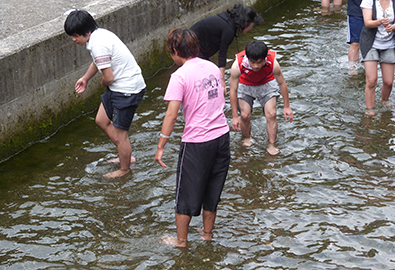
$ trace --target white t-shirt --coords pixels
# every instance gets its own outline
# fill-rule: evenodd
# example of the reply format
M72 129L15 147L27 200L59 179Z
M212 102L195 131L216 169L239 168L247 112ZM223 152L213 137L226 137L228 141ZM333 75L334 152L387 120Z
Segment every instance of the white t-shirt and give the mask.
M393 48L395 45L394 34L393 30L391 33L386 32L384 27L385 26L381 25L377 28L378 30L376 34L375 40L372 47L376 49L384 50L386 49ZM388 19L389 17L389 23L392 24L394 23L394 17L393 6L392 1L388 1L390 2L390 6L385 10L382 8L379 0L362 0L360 7L363 8L372 9L373 3L373 1L375 1L376 7L376 12L377 20L386 17L384 16L385 14Z
M113 73L114 79L112 83L109 87L112 91L131 94L135 94L138 93L146 87L145 82L142 76L140 67L138 65L134 57L124 43L113 33L105 29L100 28L92 32L89 40L86 44L86 48L89 50L93 60L100 72L103 69L111 67Z
M224 112L225 100L222 89L221 73L219 69L216 65L209 61L198 58L194 58L187 61L177 70L172 74L165 94L164 100L169 101L181 101L185 122L185 126L182 141L196 143L205 142L216 139L229 131L229 127Z

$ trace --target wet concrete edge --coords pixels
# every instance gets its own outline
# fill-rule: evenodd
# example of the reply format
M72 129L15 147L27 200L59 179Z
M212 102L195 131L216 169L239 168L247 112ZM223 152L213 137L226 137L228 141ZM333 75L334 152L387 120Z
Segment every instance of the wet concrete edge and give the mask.
M99 82L100 76L96 76L90 83L88 88L81 96L74 93L74 85L77 79L82 76L91 62L91 58L85 47L76 46L63 31L64 15L55 19L8 37L1 41L0 54L0 98L0 161L25 148L33 142L46 137L55 132L61 126L86 112L97 108L99 101L99 96L103 91ZM220 0L216 1L202 0L131 0L127 1L119 0L102 0L83 8L92 13L100 26L116 33L127 45L142 68L144 76L149 76L161 67L172 62L165 52L165 41L168 31L175 27L188 27L197 21L207 16L221 12L237 3L241 2L246 5L270 6L281 2L281 0L258 0L254 1Z

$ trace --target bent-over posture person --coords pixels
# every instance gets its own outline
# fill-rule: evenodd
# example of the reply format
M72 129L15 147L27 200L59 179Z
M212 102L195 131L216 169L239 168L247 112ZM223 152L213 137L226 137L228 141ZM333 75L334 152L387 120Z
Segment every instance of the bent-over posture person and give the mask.
M254 100L256 99L260 102L267 121L267 132L269 139L269 144L267 150L269 154L274 155L278 154L279 150L275 145L278 128L278 123L276 117L276 110L277 100L279 96L278 89L279 88L284 101L284 108L283 112L285 119L289 118L290 123L293 119L293 113L290 107L289 100L288 89L279 64L275 58L276 53L269 50L263 41L253 41L248 43L245 50L237 54L234 62L231 68L230 95L230 100L233 118L232 125L233 129L237 132L241 130L243 137L243 145L248 147L252 145L253 141L251 137L251 116ZM240 118L238 114L238 108L240 111Z
M119 157L108 162L113 162L120 163L121 168L119 170L103 175L107 178L113 178L120 177L126 174L130 171L130 164L136 160L132 155L132 151L128 133L136 109L139 105L144 95L146 86L143 78L141 74L141 70L128 48L116 35L109 31L98 27L92 16L86 10L75 10L70 13L67 18L64 25L65 32L72 37L72 39L76 44L81 46L86 45L93 59L85 75L76 82L75 89L77 93L81 93L85 91L89 80L99 71L101 74L101 85L108 90L101 97L101 103L96 116L96 122L103 130L117 147Z
M198 38L199 42L199 57L207 60L218 52L218 66L220 69L222 76L222 85L224 93L226 94L225 79L225 70L228 48L235 37L237 37L238 32L245 34L251 30L255 25L263 23L262 17L252 8L241 4L237 4L233 7L228 9L224 12L211 16L209 16L195 23L190 29L194 31Z
M168 34L167 43L167 49L176 64L182 66L172 74L163 100L168 101L168 107L163 123L155 159L163 167L167 167L162 160L164 152L164 147L170 137L177 119L179 109L182 105L185 126L179 153L177 171L175 213L177 232L177 237L164 236L163 241L168 244L181 247L185 247L187 243L188 229L192 216L199 216L203 207L203 229L198 229L203 240L211 240L218 205L227 174L230 161L229 134L229 128L224 112L225 99L222 90L221 73L218 67L211 62L197 57L199 50L199 45L197 37L191 29L174 29Z

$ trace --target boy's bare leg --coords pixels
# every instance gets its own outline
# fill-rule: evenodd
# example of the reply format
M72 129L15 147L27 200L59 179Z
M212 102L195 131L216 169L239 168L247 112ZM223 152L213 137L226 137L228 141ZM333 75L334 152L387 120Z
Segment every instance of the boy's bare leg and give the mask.
M333 3L333 8L334 12L340 12L342 8L342 0L334 0Z
M212 233L214 226L216 215L217 211L213 212L205 210L203 210L203 228L197 229L197 231L201 234L201 238L204 240L208 241L212 241L213 233Z
M188 234L189 224L191 220L191 216L176 213L175 215L176 219L177 233L177 237L171 237L167 235L163 236L162 238L163 242L169 245L175 246L178 247L186 247Z
M328 8L329 10L330 4L330 0L321 0L321 7Z
M131 145L128 136L128 131L120 129L114 127L111 122L108 118L102 103L100 106L96 118L96 122L103 130L117 147L121 168L118 170L104 175L104 177L109 178L115 178L123 176L127 174L130 170L130 162L132 150L131 149Z
M321 0L321 11L322 15L328 15L330 14L329 10L330 12L330 0Z
M118 157L114 159L107 160L108 163L120 163L119 157ZM133 163L136 161L136 158L132 155L131 154L130 162Z
M130 172L130 159L132 151L130 142L128 136L128 132L125 130L120 129L113 127L113 133L115 134L114 139L114 143L117 147L120 162L121 168L118 170L104 175L105 178L115 178L123 176Z
M352 42L350 45L348 53L349 66L350 70L349 74L352 76L358 75L357 68L357 66L359 58L359 43L355 42Z
M267 132L269 139L269 144L267 150L270 155L276 155L280 152L279 149L275 147L275 143L277 135L278 129L278 123L276 117L276 103L277 101L275 96L268 101L266 102L264 110L265 110L265 114L267 122Z
M249 104L245 101L242 99L238 99L238 101L241 117L240 115L241 123L241 131L244 138L242 142L242 146L250 147L253 143L254 142L251 137L251 121L250 123L251 117L251 108Z

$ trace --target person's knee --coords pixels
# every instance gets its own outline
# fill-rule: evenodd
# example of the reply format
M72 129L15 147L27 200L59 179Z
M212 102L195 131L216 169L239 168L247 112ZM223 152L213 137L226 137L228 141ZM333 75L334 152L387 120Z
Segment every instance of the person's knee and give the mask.
M385 80L387 81L383 81L383 85L385 88L392 89L393 83L393 81L391 80Z
M275 121L276 119L276 110L274 109L270 109L266 110L265 108L265 114L267 121Z
M114 130L112 140L114 144L118 146L119 145L123 143L130 143L126 130L122 130L115 127L114 126Z
M369 78L370 77L366 78L366 87L369 89L374 89L376 87L377 83L377 77L371 77Z
M359 47L360 47L359 43L353 42L350 44L350 47L351 51L357 51L359 54Z
M241 111L240 116L242 121L245 122L249 122L251 118L251 112Z

